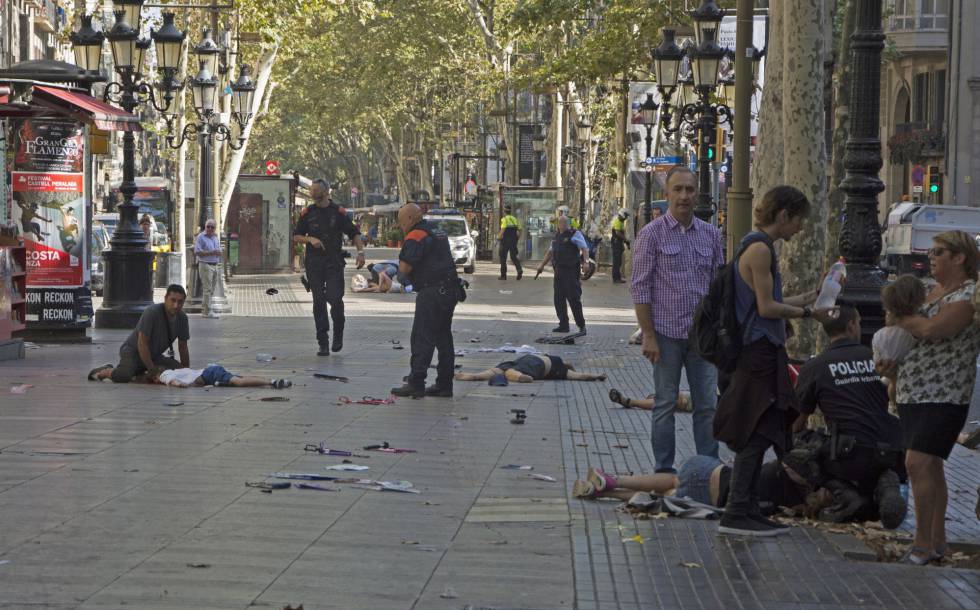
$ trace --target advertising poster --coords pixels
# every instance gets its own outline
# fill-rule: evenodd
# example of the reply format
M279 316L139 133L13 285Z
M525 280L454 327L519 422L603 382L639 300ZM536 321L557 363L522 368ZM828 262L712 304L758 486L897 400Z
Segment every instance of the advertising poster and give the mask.
M88 210L85 199L84 160L84 127L77 122L58 119L28 119L12 121L11 216L15 228L25 243L27 254L27 320L29 328L56 325L88 324L91 318L91 300L86 284L86 217Z

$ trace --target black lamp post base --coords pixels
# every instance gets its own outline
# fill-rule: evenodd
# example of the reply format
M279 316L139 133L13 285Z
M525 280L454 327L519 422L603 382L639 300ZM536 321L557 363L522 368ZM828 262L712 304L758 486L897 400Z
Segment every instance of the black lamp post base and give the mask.
M109 249L102 254L105 268L105 291L103 304L96 313L95 328L118 329L131 329L135 327L145 308L153 304L152 264L154 253L149 251L115 250Z
M876 265L857 263L847 263L847 278L842 291L838 298L838 304L846 304L856 307L861 317L861 342L869 347L873 334L884 325L884 313L881 302L881 289L888 283L886 272Z

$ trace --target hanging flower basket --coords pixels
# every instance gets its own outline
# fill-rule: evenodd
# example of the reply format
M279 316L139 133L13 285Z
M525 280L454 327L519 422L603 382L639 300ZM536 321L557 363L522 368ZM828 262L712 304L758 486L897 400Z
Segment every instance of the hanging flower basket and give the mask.
M940 158L944 155L945 141L942 132L927 130L913 130L896 134L890 138L887 143L889 150L889 160L891 164L921 163L929 159Z

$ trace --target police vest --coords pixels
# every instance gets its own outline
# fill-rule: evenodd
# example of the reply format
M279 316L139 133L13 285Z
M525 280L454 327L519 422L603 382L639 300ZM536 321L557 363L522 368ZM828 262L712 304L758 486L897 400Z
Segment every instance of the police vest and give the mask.
M422 245L422 260L414 266L411 274L415 291L429 287L443 285L451 285L457 278L456 267L453 259L447 233L427 223L423 222L415 226L405 238L414 239ZM420 236L416 233L425 233Z
M324 256L342 263L343 229L344 223L347 219L345 209L334 205L323 207L314 205L309 207L304 211L303 218L306 224L308 235L315 237L323 243L323 248L315 248L308 245L306 251L308 257Z
M519 222L513 215L508 214L501 219L501 228L503 229L503 233L501 241L508 242L516 241L518 236Z
M568 230L555 236L552 246L554 263L556 267L577 267L581 261L581 257L579 248L572 240L576 232L575 230Z

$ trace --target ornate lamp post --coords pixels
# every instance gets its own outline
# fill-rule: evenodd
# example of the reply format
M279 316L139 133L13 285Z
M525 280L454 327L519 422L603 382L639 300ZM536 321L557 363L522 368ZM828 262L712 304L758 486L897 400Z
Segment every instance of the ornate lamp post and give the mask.
M591 142L590 138L592 125L590 121L587 117L583 117L578 123L579 139L581 143L579 149L579 159L580 163L579 172L579 222L585 227L586 198L586 164L590 151Z
M183 39L165 37L158 49L158 63L164 78L159 103L153 86L143 78L143 61L146 50L151 46L151 40L139 38L140 13L144 0L116 0L116 22L105 36L91 28L92 16L83 16L81 28L70 36L79 68L90 71L99 71L103 38L109 40L118 79L106 87L104 98L118 104L132 114L140 104L148 103L165 115L172 109L174 76L179 69L179 46ZM153 253L149 250L147 241L137 222L138 206L132 202L137 189L135 182L135 139L131 130L123 134L123 179L120 189L124 202L118 206L120 218L110 241L111 248L104 253L105 269L105 294L103 304L96 314L96 328L130 328L135 326L144 308L152 304L152 267ZM168 20L172 27L172 14Z
M659 106L654 102L652 93L648 93L645 100L640 106L640 123L645 127L646 131L645 144L646 142L645 157L645 161L652 156L653 130L657 123L657 111ZM646 167L643 214L644 220L644 224L648 224L652 220L652 167Z
M880 59L885 37L881 29L882 0L866 0L857 4L855 32L851 36L851 58L852 83L850 95L849 133L844 156L845 177L840 186L844 193L844 218L838 242L840 254L847 260L848 279L840 299L854 303L860 312L862 320L862 340L869 345L872 334L883 325L880 291L886 282L886 276L877 264L882 246L877 197L885 188L877 174L882 166L881 145L879 136L880 92Z

